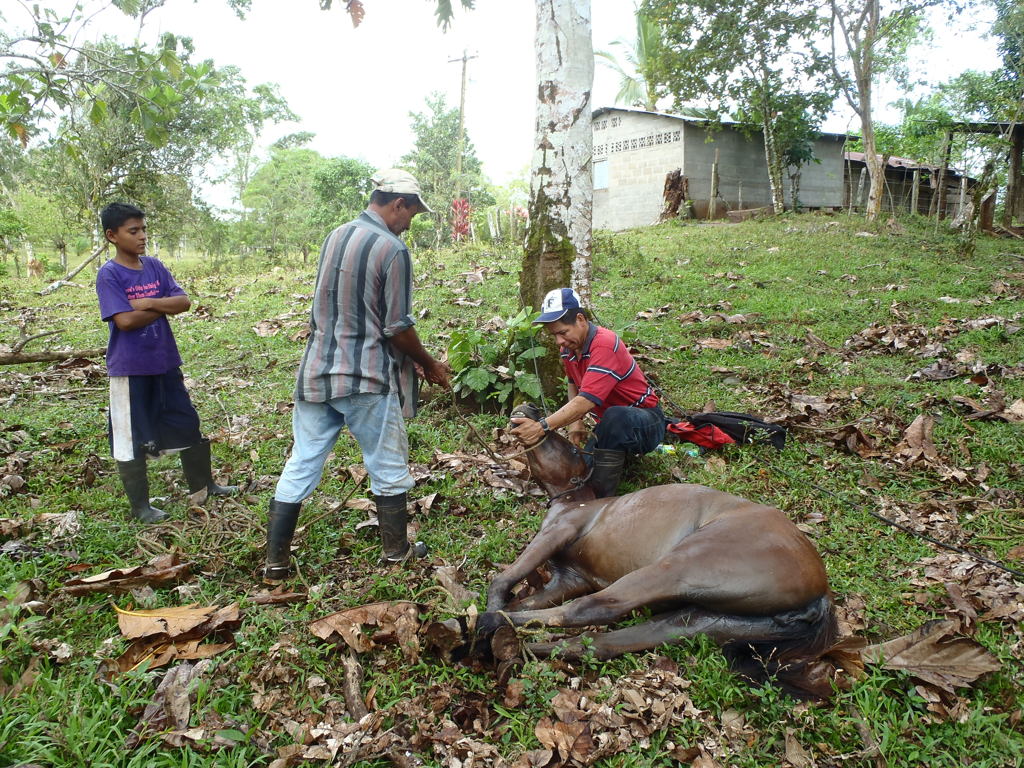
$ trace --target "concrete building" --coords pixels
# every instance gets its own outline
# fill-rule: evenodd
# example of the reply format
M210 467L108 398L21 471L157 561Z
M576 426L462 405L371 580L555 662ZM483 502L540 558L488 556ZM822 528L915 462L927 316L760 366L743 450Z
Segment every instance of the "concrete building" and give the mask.
M747 135L728 122L719 129L708 129L706 121L627 108L605 107L593 112L593 166L594 188L593 223L595 228L617 230L653 224L658 221L664 205L664 187L667 174L678 168L688 183L688 198L704 206L697 214L706 215L715 150L719 149L719 198L727 203L730 210L770 205L770 192L762 136L760 132ZM844 170L843 147L846 135L825 133L815 142L814 153L819 162L804 166L801 174L799 198L802 208L840 208L844 197ZM785 186L789 203L788 179Z

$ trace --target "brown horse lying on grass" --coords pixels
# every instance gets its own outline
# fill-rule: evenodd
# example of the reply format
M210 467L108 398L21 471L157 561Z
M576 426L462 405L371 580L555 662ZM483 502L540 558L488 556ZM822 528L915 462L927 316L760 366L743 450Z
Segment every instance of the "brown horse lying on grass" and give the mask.
M492 581L486 611L477 624L478 637L488 635L504 624L571 628L613 624L644 608L654 613L648 621L620 629L590 633L587 644L577 638L528 645L534 654L577 657L589 650L604 659L704 633L722 647L739 671L761 677L766 672L783 678L822 654L836 640L837 628L824 565L814 546L781 511L700 485L678 484L652 487L618 497L596 499L585 483L588 468L578 450L567 440L552 432L527 453L532 474L552 499L540 531L513 564ZM541 590L518 601L509 602L514 586L545 564L552 578ZM534 405L523 405L512 414L537 420L541 415Z

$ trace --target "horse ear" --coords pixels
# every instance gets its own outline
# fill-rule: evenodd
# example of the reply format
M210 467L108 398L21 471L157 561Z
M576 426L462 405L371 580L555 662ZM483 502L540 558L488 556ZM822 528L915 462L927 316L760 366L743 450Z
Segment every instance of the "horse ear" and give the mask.
M509 418L524 417L535 421L540 418L540 409L533 403L526 402L518 405L513 409Z

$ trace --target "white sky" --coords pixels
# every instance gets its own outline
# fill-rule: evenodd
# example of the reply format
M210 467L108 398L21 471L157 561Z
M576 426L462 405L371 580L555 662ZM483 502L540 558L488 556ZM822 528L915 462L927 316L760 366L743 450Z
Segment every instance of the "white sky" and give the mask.
M490 179L501 184L521 175L530 162L534 120L534 3L530 0L477 0L477 9L467 13L457 6L454 24L443 34L434 21L434 0L364 0L367 15L355 30L341 0L328 12L320 11L318 0L254 0L246 20L239 20L223 0L167 0L167 6L148 15L142 38L153 39L161 31L192 37L198 57L237 66L251 85L274 81L301 121L265 129L266 144L283 135L302 130L317 134L310 146L326 156L357 156L378 167L393 165L412 148L409 111L425 112L425 97L435 90L445 93L450 106L458 107L462 63L448 63L466 51L479 57L470 61L466 108L467 132ZM971 19L938 19L932 50L917 52L917 73L931 83L938 83L969 67L984 70L999 66L994 43L964 29ZM609 49L613 39L634 37L634 3L630 0L591 0L594 49ZM93 36L105 32L132 40L138 27L112 8L100 15L90 28ZM618 87L617 76L599 62L595 67L593 107L612 106ZM828 120L824 130L842 132L855 126L843 101L836 101L838 113ZM22 26L15 9L7 6L7 25ZM902 95L883 87L878 105ZM210 193L213 204L229 206L225 194ZM882 111L878 118L895 122L898 116ZM59 6L67 0L52 0L49 5Z

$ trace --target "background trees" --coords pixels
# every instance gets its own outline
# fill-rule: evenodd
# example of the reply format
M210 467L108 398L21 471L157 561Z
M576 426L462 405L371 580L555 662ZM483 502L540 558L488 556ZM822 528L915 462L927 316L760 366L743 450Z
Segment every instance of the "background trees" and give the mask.
M657 103L667 92L657 73L658 64L665 52L661 26L642 9L638 9L636 15L636 35L633 42L621 37L612 43L619 51L625 63L621 62L612 51L594 51L600 61L618 73L620 77L620 90L616 97L616 102L650 111L657 111Z
M420 113L410 112L415 142L413 150L402 157L400 162L409 168L421 185L425 196L435 210L442 229L448 233L451 229L453 201L457 194L468 199L473 207L478 208L493 204L493 198L487 190L480 161L468 136L463 136L461 167L459 171L459 109L448 108L444 94L436 92L426 97L426 110Z
M642 10L662 27L664 50L653 67L653 76L666 83L678 109L695 100L709 104L718 116L734 112L739 120L761 128L774 211L784 211L783 171L788 153L790 163L801 163L800 149L831 107L835 90L829 79L828 59L813 47L812 41L823 30L822 19L815 6L802 0L695 0L684 4L668 0L645 0Z

